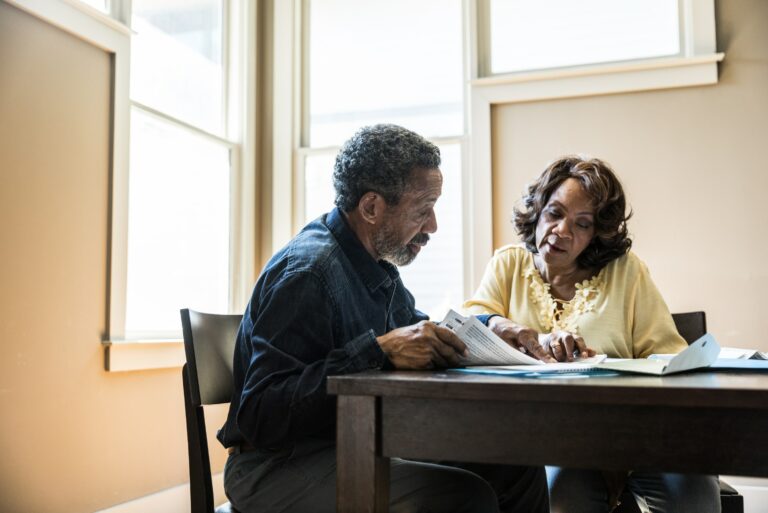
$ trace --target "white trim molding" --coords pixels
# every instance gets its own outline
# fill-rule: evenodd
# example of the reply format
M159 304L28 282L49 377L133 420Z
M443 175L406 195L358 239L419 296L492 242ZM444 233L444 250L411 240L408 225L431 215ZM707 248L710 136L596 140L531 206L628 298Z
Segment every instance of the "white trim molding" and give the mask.
M179 340L147 340L139 342L129 341L105 342L105 370L111 372L138 371L143 370L177 368L182 367L186 360L183 342Z

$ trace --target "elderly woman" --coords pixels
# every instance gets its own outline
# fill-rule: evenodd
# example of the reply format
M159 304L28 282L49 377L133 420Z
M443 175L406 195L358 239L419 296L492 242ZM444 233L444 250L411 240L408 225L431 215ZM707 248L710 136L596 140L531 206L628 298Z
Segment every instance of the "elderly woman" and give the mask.
M687 345L677 332L668 309L642 261L630 251L625 197L621 184L609 166L600 160L569 156L552 163L528 189L523 208L514 210L514 225L524 244L506 246L497 251L488 265L480 287L464 307L473 314L492 314L487 323L491 329L514 346L523 349L537 339L553 360L569 361L579 354L604 353L611 357L642 358L654 353L677 353ZM607 512L614 504L624 482L633 493L644 512L720 512L717 478L710 476L633 472L619 476L594 470L547 468L552 512Z

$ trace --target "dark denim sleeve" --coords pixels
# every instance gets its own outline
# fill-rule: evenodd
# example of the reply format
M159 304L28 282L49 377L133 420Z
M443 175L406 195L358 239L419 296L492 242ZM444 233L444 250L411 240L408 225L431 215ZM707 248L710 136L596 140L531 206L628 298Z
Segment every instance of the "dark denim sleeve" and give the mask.
M491 318L497 316L501 316L498 314L479 314L481 315L476 315L476 318L486 326L488 326L488 323Z
M253 297L251 304L258 304L258 310L247 310L246 316L250 329L251 360L246 373L237 420L238 429L253 445L261 447L279 446L296 439L326 431L335 424L335 398L326 394L326 378L330 375L350 373L381 366L385 359L372 330L361 333L350 340L334 340L334 305L321 278L307 271L283 274L274 285L262 288L259 298Z

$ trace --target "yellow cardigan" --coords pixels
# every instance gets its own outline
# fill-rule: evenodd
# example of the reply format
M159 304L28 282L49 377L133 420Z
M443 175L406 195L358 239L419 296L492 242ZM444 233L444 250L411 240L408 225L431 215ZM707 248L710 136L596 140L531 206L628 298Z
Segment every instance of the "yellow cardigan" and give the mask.
M488 265L479 288L472 298L463 305L470 314L498 314L544 334L558 329L580 334L588 346L611 357L630 358L643 358L655 353L676 353L688 346L683 338L678 334L667 306L652 280L645 264L632 252L612 261L593 278L576 285L576 295L558 311L555 301L549 293L549 284L544 282L534 264L533 255L522 245L508 245L497 250Z

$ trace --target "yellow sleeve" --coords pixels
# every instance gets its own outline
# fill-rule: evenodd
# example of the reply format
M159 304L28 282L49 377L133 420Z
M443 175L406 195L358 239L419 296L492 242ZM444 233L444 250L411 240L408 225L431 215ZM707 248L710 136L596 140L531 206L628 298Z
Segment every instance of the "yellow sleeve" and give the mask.
M628 316L632 320L631 329L633 348L635 358L645 358L654 353L678 353L687 347L687 343L678 333L666 303L655 285L645 264L637 259L638 275L634 285L631 300L627 302L629 307Z
M512 270L509 265L508 252L497 251L487 265L481 283L471 299L467 300L463 306L465 313L474 315L485 314L496 314L506 317L508 316L508 296L510 277Z

